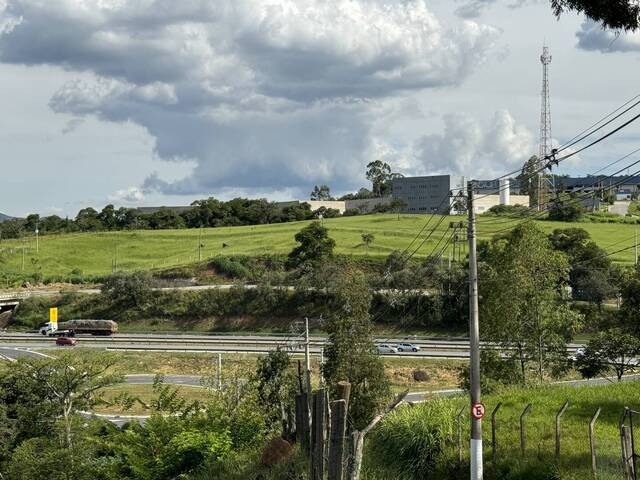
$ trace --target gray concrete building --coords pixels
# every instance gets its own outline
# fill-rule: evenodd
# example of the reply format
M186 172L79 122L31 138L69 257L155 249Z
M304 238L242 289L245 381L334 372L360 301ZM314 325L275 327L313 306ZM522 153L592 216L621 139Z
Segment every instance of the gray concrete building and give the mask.
M406 177L392 180L392 198L403 201L406 205L401 211L404 213L449 213L451 210L451 205L453 198L450 191L459 191L462 187L462 178L449 175L436 175L432 176Z

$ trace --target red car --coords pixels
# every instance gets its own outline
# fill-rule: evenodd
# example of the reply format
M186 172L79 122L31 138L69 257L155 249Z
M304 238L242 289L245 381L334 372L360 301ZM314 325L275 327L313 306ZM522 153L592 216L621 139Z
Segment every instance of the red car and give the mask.
M74 346L77 344L77 340L67 337L58 337L56 340L56 345L63 346Z

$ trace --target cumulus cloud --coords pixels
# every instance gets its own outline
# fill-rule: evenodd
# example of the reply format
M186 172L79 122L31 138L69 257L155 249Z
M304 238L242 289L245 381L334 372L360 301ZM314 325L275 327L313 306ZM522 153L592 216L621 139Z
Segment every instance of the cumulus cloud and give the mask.
M220 187L284 188L336 178L336 188L353 186L358 180L373 139L371 131L375 120L372 102L421 89L460 84L488 56L499 33L494 27L466 20L448 28L419 0L384 2L369 0L180 0L3 0L0 36L0 61L30 65L56 65L70 71L93 74L93 80L76 80L65 85L51 98L50 107L56 112L74 115L77 119L90 115L112 122L133 122L144 127L155 140L155 153L160 159L196 161L196 167L176 182L150 175L144 187L171 194L196 194Z
M145 198L144 192L139 188L134 186L132 186L125 189L119 190L108 196L109 201L114 202L132 204L136 204L144 200Z
M424 136L415 143L414 148L416 164L414 168L418 169L424 174L450 173L477 177L484 176L492 178L514 169L523 164L536 151L532 133L522 125L518 125L508 111L502 110L495 113L490 122L483 124L470 115L462 113L448 114L443 117L444 129L442 134Z
M582 22L580 29L576 33L578 40L578 47L584 50L593 51L599 51L604 53L615 52L621 52L640 51L640 32L631 32L627 33L621 32L617 32L604 28L600 25L590 20Z

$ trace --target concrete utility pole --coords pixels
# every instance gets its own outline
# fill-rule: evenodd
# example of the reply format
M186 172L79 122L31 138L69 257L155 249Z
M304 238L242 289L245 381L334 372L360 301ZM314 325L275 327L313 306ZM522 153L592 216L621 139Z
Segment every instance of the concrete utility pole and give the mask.
M473 200L473 183L468 181L468 232L469 254L469 321L470 343L470 380L471 414L470 466L470 480L483 480L482 416L484 415L484 407L481 403L480 372L479 323L478 300L478 284L476 246L476 221Z
M35 229L36 243L36 252L38 255L39 251L39 229L37 224Z

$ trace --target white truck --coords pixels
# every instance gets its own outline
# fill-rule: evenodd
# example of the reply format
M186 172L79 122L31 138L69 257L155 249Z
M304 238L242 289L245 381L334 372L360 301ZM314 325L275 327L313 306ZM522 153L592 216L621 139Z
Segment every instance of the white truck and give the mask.
M117 332L118 326L116 322L111 320L71 320L57 323L51 322L47 322L39 329L39 333L44 336L65 336L72 337L78 334L105 335L110 335Z

